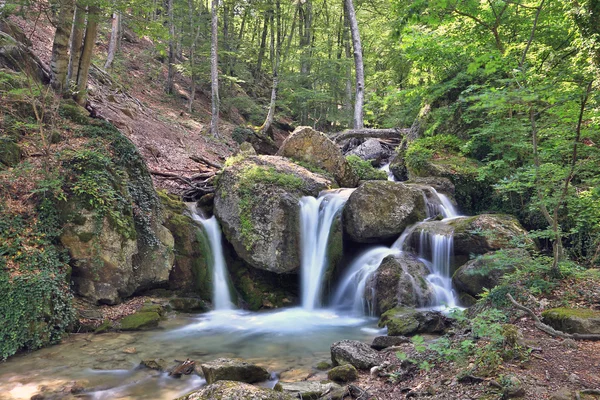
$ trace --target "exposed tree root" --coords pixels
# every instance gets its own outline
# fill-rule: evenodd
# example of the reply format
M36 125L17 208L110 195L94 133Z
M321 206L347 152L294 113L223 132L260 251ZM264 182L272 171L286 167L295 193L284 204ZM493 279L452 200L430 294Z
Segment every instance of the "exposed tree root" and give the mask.
M189 158L194 161L200 163L219 169L222 169L223 167L221 164L215 163L209 160L204 157L200 156L190 156Z

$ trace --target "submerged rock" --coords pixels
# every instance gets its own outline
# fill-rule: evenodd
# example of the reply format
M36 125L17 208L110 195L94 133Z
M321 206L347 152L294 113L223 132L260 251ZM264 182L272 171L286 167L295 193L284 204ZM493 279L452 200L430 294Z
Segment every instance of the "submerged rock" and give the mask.
M397 307L388 311L381 316L378 324L380 328L386 326L388 329L388 335L393 336L406 336L424 333L443 333L449 328L451 324L450 320L441 313L436 311L419 311L414 309Z
M404 184L386 181L366 181L351 194L344 208L343 217L345 231L354 242L368 243L397 238L404 230L408 226L424 219L426 215L424 199L420 191L409 187Z
M341 386L332 382L323 383L318 381L302 381L298 382L279 382L284 393L286 393L303 400L317 400L328 394L340 389Z
M547 310L542 313L543 322L558 330L568 333L575 334L600 334L600 311L597 310L576 308L556 308Z
M238 256L253 267L277 273L292 273L297 271L300 265L299 199L303 196L317 196L320 191L332 185L331 181L291 162L285 158L273 156L246 157L225 168L220 177L216 188L214 212L228 241L232 244Z
M460 291L474 297L482 293L486 289L491 289L499 284L504 275L512 272L517 268L526 264L531 261L531 257L527 251L523 249L508 249L487 253L482 256L468 262L457 270L452 279L454 286Z
M343 340L333 343L331 346L331 356L334 366L341 365L350 364L357 368L357 369L366 370L378 365L381 360L379 353L368 345L362 342L354 340Z
M234 381L250 383L260 382L267 380L270 376L269 372L262 367L237 359L220 358L210 362L202 364L201 367L208 385L217 381Z
M328 378L334 381L339 382L350 382L358 379L358 371L354 366L350 364L342 365L332 368L328 373Z
M285 140L277 153L277 155L308 163L309 164L322 169L330 173L341 187L354 188L358 183L358 178L354 173L338 146L323 133L316 131L310 127L300 126Z
M257 387L246 383L232 381L223 380L210 384L199 390L191 393L178 399L179 400L242 400L294 400L296 397L290 394L276 391L269 389Z
M162 372L166 371L168 368L168 364L164 359L158 358L160 359L153 359L143 360L139 363L141 367L159 371Z
M410 339L404 336L379 336L374 338L371 347L377 350L381 350L386 348L391 347L410 342Z
M414 256L404 253L397 255L391 255L384 258L376 272L371 276L367 282L365 293L365 299L373 305L375 313L379 315L397 306L414 307L424 306L430 303L433 296L433 289L426 279L430 272L426 265L420 261Z

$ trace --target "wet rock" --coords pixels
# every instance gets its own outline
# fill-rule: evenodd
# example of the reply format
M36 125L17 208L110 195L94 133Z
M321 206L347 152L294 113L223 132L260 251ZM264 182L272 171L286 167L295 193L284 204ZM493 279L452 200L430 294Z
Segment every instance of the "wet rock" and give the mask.
M426 215L424 199L420 191L400 183L385 181L366 181L351 194L344 208L343 217L345 231L354 242L369 243L397 238L404 230L408 226L424 219Z
M391 255L384 258L376 272L370 277L366 284L365 297L375 308L375 313L379 315L397 306L412 307L420 307L429 304L434 294L433 289L426 279L430 272L426 265L420 261L415 256L404 253L399 255Z
M201 365L204 376L208 384L218 381L234 381L250 383L260 382L267 380L270 376L267 370L262 367L237 359L232 359L220 358Z
M322 383L318 381L303 381L299 382L292 382L288 383L284 382L280 382L283 392L291 395L297 398L305 400L317 400L330 393L341 388L338 384L332 382Z
M166 371L168 368L168 363L163 359L160 358L156 359L152 359L142 360L140 363L140 367L146 368L159 371L162 372Z
M353 365L347 364L346 365L342 365L332 368L328 373L328 379L338 382L350 382L358 379L358 371Z
M462 292L474 297L482 293L486 289L491 289L499 284L504 275L512 272L517 268L524 266L531 261L531 257L527 251L523 249L507 249L487 253L482 256L468 262L457 270L453 276L452 280L455 287Z
M331 185L331 181L291 162L285 158L273 156L259 156L241 159L224 169L218 181L216 190L214 211L221 224L222 230L238 256L253 267L280 274L297 272L300 265L299 199L303 196L310 195L314 196Z
M354 173L338 146L324 134L306 126L302 126L297 128L284 142L277 153L277 155L290 158L308 163L324 170L331 174L340 186L350 188L355 187L358 183L358 178Z
M210 310L210 306L203 300L199 298L193 297L177 297L169 299L169 304L174 310L182 312L190 313L194 313L205 312Z
M408 178L408 171L406 166L405 159L403 154L397 153L390 161L389 167L394 177L398 181L406 181Z
M573 308L555 308L553 309L545 310L542 314L543 322L558 330L568 333L589 334L600 334L600 311L591 309Z
M372 138L368 139L360 145L349 152L344 155L355 155L366 161L379 160L389 155L388 153L377 139Z
M358 369L367 370L379 364L380 360L380 356L378 352L366 344L355 340L342 340L331 345L331 357L334 366L341 365L350 364Z
M330 363L326 361L322 361L318 363L315 368L319 370L327 370L331 368L332 367L331 363Z
M131 331L148 329L152 328L157 327L161 318L157 312L137 312L122 318L119 322L120 326L120 330L127 331Z
M210 384L199 390L182 397L177 400L215 400L219 399L236 400L294 400L296 397L288 393L258 387L245 383L232 381L223 380Z
M378 323L379 327L388 327L388 335L393 336L405 336L423 333L443 333L450 327L451 323L449 319L439 312L433 311L420 311L408 308L397 307L388 311L382 315Z
M374 338L371 347L377 350L381 350L389 347L398 346L402 344L410 342L410 339L404 336L379 336Z

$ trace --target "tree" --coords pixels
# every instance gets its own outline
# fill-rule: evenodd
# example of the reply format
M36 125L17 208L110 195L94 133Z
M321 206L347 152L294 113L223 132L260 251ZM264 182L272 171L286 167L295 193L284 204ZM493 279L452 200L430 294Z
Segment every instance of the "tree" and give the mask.
M121 20L120 12L114 11L112 14L111 33L106 63L105 62L104 69L107 70L112 66L118 47L120 30L120 18Z
M98 6L89 6L88 9L87 23L84 41L80 59L76 83L76 88L75 99L77 103L83 106L85 105L87 98L87 85L88 79L97 32L98 26L98 20L100 9Z
M218 78L219 78L218 67L218 0L212 0L211 9L211 53L210 57L211 65L211 93L212 105L211 128L211 132L213 136L218 137L219 135L218 129L219 117L219 85Z
M363 118L364 88L364 74L363 57L360 36L354 5L352 0L345 0L345 7L349 22L353 45L355 65L356 84L355 91L355 102L353 122L354 129L361 129L364 127Z
M169 45L168 56L168 72L165 90L168 94L173 94L173 89L175 69L175 26L174 19L173 0L168 0L167 3L168 23L169 29Z
M82 5L77 3L75 9L72 31L70 49L70 54L68 72L68 79L70 82L77 79L82 48L85 24L85 19L86 13L85 9Z
M55 23L56 27L52 49L51 68L52 73L51 82L52 87L59 93L63 92L66 86L69 58L68 52L69 48L69 41L71 34L71 30L75 5L74 0L59 0L59 10L58 17Z

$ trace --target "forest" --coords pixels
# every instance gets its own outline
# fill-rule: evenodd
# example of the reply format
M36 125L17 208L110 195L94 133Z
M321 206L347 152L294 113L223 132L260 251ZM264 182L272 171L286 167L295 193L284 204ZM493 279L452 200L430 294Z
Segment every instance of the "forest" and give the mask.
M382 399L597 399L600 393L600 0L0 0L0 399Z

